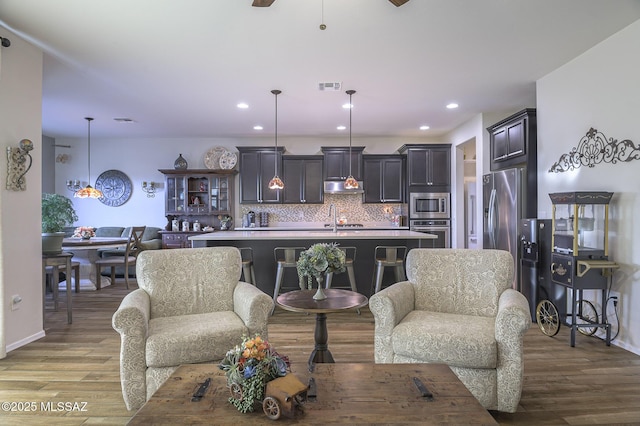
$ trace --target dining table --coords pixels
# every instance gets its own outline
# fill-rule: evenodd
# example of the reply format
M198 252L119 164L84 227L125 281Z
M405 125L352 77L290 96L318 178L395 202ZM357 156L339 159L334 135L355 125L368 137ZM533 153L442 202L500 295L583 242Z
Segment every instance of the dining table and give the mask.
M128 238L116 237L92 237L88 239L72 237L68 237L63 239L62 247L64 251L72 252L74 261L80 262L80 290L94 290L111 285L111 281L109 277L101 276L96 276L95 262L99 257L98 249L111 249L124 247L128 243ZM100 286L95 285L100 278Z

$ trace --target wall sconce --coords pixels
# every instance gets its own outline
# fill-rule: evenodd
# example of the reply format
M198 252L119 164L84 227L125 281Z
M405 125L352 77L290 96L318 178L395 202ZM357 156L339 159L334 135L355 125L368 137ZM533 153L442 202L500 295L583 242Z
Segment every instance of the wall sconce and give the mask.
M26 180L25 176L31 167L32 163L32 159L30 152L33 148L33 144L31 140L27 139L20 140L19 147L7 147L7 158L8 164L6 189L17 191L22 191L26 190Z
M156 184L153 182L149 182L143 181L142 184L142 190L146 193L148 198L152 198L156 196L155 195L157 188Z
M55 159L55 162L64 164L69 160L69 156L66 154L58 154Z
M78 180L67 180L66 182L66 186L68 190L75 193L76 192L82 188L81 182Z

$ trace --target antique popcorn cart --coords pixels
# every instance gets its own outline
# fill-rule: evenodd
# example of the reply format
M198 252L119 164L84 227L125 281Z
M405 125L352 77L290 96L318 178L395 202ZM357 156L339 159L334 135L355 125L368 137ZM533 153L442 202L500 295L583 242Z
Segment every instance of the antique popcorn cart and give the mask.
M553 205L552 227L551 279L554 284L564 286L570 294L572 303L567 314L567 325L571 327L571 347L575 346L576 331L586 335L593 335L600 326L605 329L607 347L611 343L611 325L607 322L606 310L607 298L613 271L619 266L608 258L608 221L609 205L613 192L566 192L549 194ZM552 336L558 333L560 321L557 307L549 300L543 300L538 303L536 310L536 318L542 333ZM599 315L593 303L583 298L583 290L600 290L602 294L602 311Z

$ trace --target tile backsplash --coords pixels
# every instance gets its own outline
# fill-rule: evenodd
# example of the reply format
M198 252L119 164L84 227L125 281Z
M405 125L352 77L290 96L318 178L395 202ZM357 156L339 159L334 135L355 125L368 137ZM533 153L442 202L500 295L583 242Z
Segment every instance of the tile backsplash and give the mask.
M270 205L260 204L251 205L245 204L240 205L240 213L235 223L241 224L243 215L250 211L257 213L267 212L269 216L269 226L285 223L324 222L329 222L329 205L334 204L337 209L337 217L345 216L349 223L390 222L390 215L406 215L406 205L389 203L381 204L363 204L361 194L324 194L324 204L274 204Z

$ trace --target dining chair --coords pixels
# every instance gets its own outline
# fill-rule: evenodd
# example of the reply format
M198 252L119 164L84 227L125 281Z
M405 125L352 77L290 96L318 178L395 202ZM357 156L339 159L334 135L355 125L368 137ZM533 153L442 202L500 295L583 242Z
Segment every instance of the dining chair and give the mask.
M127 289L129 289L129 267L135 265L137 256L142 249L142 236L145 230L146 226L135 226L130 228L130 231L128 235L128 241L126 245L122 256L114 256L98 259L95 261L96 283L97 290L101 289L100 282L100 275L103 267L111 267L111 281L113 285L115 282L115 271L117 266L124 266L124 276Z

